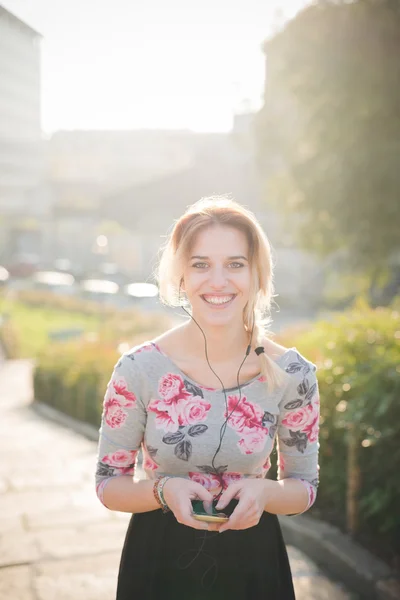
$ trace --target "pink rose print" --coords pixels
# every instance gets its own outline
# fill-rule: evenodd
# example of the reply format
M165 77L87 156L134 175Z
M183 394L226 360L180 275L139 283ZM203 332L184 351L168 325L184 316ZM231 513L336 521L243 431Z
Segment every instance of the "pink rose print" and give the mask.
M303 430L307 435L309 442L315 442L318 440L319 426L319 415L317 414L314 418Z
M168 373L168 374L162 377L159 382L159 388L158 388L160 396L161 396L166 404L171 404L172 402L176 402L183 399L190 398L191 394L185 389L184 382L181 376L172 373Z
M148 406L148 411L156 414L156 428L171 432L176 432L180 426L191 425L204 421L212 405L200 396L192 396L188 393L188 398L177 402L171 403L162 400L152 399Z
M259 429L245 435L238 443L239 448L243 454L251 454L255 452L260 452L264 449L265 445L267 439L268 429Z
M282 421L282 425L293 431L297 431L302 430L308 424L310 416L310 412L308 408L311 405L308 405L299 409L295 412L289 413Z
M311 507L314 502L315 498L315 492L313 486L310 486L309 491L310 496L309 501L309 507Z
M230 485L242 479L243 478L242 474L234 472L227 472L222 475L223 483L223 489L225 489Z
M317 441L319 429L319 400L318 400L312 404L309 404L295 412L289 414L282 420L282 424L292 431L301 431L307 434L307 438L311 443Z
M197 482L209 491L216 488L220 488L221 484L220 480L217 476L213 474L209 474L194 472L189 472L188 474L191 480Z
M233 472L222 473L218 475L214 473L189 472L189 476L191 480L195 481L204 487L209 491L215 496L221 492L221 488L224 490L228 488L228 486L243 478L242 474Z
M176 432L179 427L179 415L175 405L167 405L164 401L156 399L152 399L147 408L148 412L152 412L156 415L155 424L157 429L162 429L168 432Z
M113 453L109 453L102 458L101 462L108 464L111 466L120 467L131 467L135 462L136 457L138 452L136 451L129 451L122 449Z
M178 413L179 425L192 425L200 422L206 420L207 414L211 407L211 404L202 398L198 396L194 396L188 401L180 401L177 406Z
M135 353L136 354L143 352L151 351L153 348L152 344L146 344L136 350Z
M270 457L268 457L265 463L262 468L267 471L271 468L271 464Z
M128 390L126 381L124 377L120 376L117 380L112 380L112 386L116 394L121 397L119 399L119 402L127 408L134 408L136 405L136 397L134 393Z
M106 506L104 500L104 489L110 479L110 477L106 479L104 479L101 481L99 483L96 487L96 492L99 499L104 506Z
M153 459L154 455L155 457L159 449L153 448L153 447L149 445L144 444L142 445L143 453L143 465L144 469L149 470L156 471L159 467L159 466Z
M282 453L279 457L278 464L280 470L283 471L285 468L285 461L283 456Z
M154 462L150 456L145 456L143 462L143 468L146 470L152 470L154 471L158 469L158 465Z
M248 402L246 397L244 395L237 407L238 400L239 400L238 396L228 396L228 412L225 411L225 418L234 410L233 414L229 418L228 424L239 433L246 434L254 431L258 429L263 429L262 425L262 421L264 413L262 409L257 404Z
M266 382L266 377L263 375L259 377L258 380L258 381L263 383Z
M105 401L104 404L105 415L104 417L105 421L109 427L114 429L122 427L128 415L122 408L119 402L116 398L112 398Z
M307 489L309 499L307 509L311 507L314 502L316 497L316 493L315 488L309 481L304 479L300 479L300 480Z

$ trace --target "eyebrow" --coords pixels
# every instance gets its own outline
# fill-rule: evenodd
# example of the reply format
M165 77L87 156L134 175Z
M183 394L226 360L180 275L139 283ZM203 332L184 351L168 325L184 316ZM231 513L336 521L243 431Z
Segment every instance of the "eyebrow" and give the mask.
M240 259L243 260L248 261L248 260L245 256L239 255L237 256L231 256L227 257L229 261L230 260L236 260ZM196 255L191 257L191 260L196 259L204 260L208 260L210 258L206 256L202 256Z

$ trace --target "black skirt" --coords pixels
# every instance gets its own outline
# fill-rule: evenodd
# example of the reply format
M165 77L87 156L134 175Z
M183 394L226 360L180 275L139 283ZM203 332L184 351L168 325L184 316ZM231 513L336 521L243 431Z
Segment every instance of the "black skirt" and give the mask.
M128 527L122 552L118 576L116 600L295 600L295 595L288 557L277 515L264 512L257 526L241 531L228 530L222 533L196 530L178 523L172 512L163 514L161 510L132 515Z

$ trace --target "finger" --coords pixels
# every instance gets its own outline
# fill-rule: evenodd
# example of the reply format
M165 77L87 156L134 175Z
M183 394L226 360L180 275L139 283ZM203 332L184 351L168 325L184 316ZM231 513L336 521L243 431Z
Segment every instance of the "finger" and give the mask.
M211 515L213 511L213 502L211 501L203 501L203 505L205 512Z
M221 524L219 523L208 523L208 531L213 531L211 532L219 531L221 527Z
M182 509L174 513L176 519L180 524L188 526L200 530L208 530L208 523L203 521L199 521L193 518L192 513L187 511L185 507L180 508Z
M206 522L202 522L198 521L195 519L191 518L187 523L184 523L184 524L189 526L198 530L208 531L209 529L209 524Z
M241 487L237 484L232 484L224 491L219 500L216 506L216 509L219 510L225 508L229 503L236 495Z
M220 532L222 532L228 529L238 529L245 528L245 524L248 520L249 515L248 514L248 507L249 509L248 503L242 504L242 506L240 501L230 517L228 522L221 527Z
M212 503L213 497L211 493L205 488L199 484L196 484L196 485L193 489L200 500L203 500L204 503Z
M205 521L199 521L193 517L193 510L190 499L188 503L184 502L181 503L179 512L180 516L180 522L183 524L188 525L197 529L203 529L207 530L210 525L215 525ZM204 507L206 504L206 502L203 502ZM213 528L209 530L214 530Z

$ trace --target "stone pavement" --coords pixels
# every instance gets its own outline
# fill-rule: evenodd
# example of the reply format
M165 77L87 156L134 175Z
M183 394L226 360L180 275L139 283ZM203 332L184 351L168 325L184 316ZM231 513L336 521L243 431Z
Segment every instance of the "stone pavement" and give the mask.
M45 419L31 409L32 393L31 383L32 367L31 361L8 361L0 365L0 600L114 600L119 560L127 525L130 515L108 511L96 498L93 477L97 447L96 443L63 426ZM355 600L355 596L327 577L299 550L290 546L288 550L296 589L297 600Z

